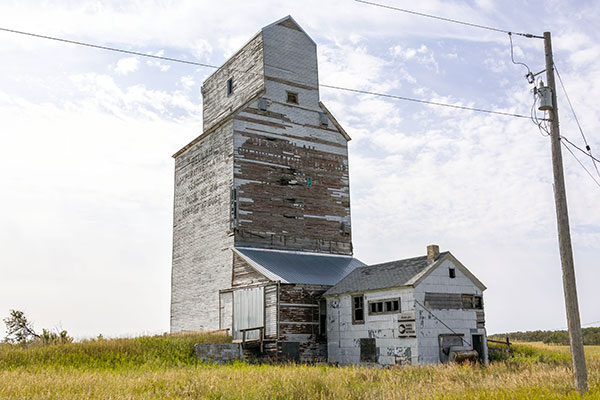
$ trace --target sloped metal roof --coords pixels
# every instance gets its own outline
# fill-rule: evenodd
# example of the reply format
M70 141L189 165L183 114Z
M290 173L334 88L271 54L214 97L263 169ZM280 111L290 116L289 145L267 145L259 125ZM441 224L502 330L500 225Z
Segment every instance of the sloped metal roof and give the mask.
M354 257L322 254L293 252L244 248L237 247L234 249L256 269L272 280L279 280L284 283L327 285L334 285L347 275L358 267L366 265Z
M325 296L342 294L352 292L357 292L409 285L411 280L416 276L433 264L427 261L427 256L412 258L357 268L355 269L324 294ZM448 252L440 253L438 260Z

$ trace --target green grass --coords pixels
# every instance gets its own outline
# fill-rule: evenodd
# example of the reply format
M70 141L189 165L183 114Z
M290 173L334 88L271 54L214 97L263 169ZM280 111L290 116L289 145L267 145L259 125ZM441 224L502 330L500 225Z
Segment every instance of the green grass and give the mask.
M580 398L573 388L568 351L561 347L517 344L513 358L495 362L488 367L473 365L445 365L383 369L371 368L294 365L253 365L238 363L222 366L201 363L193 356L193 343L230 341L227 336L197 335L161 336L105 340L42 347L20 348L16 346L0 346L0 399L267 399L314 399L324 398L347 399L549 399ZM587 354L591 388L584 398L600 398L600 351Z
M231 337L220 335L192 334L183 335L166 335L147 337L91 340L79 343L58 344L50 345L30 345L26 347L6 344L0 345L0 370L22 367L66 367L75 368L121 370L136 367L170 367L201 364L193 353L193 347L195 343L214 343L231 342Z

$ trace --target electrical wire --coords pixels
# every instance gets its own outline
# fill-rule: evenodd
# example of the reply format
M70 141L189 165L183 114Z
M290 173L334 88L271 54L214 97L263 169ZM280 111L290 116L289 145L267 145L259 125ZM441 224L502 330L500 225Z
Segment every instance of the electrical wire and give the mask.
M418 301L418 300L414 299L414 302L417 304L426 311L437 320L453 333L457 335L459 334L455 331L443 321L439 318L430 310L425 306ZM470 347L473 345L469 342L461 335L460 337L464 343L465 343Z
M585 144L586 149L592 159L593 164L599 177L600 177L600 171L596 163L597 159L592 156L591 148L588 143L582 128L580 124L574 109L563 82L556 64L554 64L554 68L556 72L563 91L578 127Z
M94 48L105 50L146 57L168 61L181 63L216 69L220 67L203 63L202 63L154 55L105 46L76 41L60 38L43 35L15 30L0 27L0 30L3 31L40 38L56 41L79 45Z
M600 189L600 182L598 182L595 178L584 165L577 157L569 147L561 140L561 144L567 149L576 160L587 173L590 177L596 184Z
M444 103L429 101L388 94L355 89L323 84L320 84L321 87L357 93L389 98L432 105L441 106L458 109L486 113L530 119L530 116L519 114L475 108Z
M593 161L600 162L600 159L596 158L588 153L583 149L576 145L566 137L561 135L561 139L563 139L569 143L572 146L581 152L586 156L591 158Z
M215 69L221 68L214 65L178 59L169 57L165 57L148 54L111 47L98 45L85 42L76 41L10 29L0 27L0 31L2 31L62 42L84 46L99 49L111 51L156 59L193 65ZM450 104L417 99L406 97L342 87L333 85L319 84L320 87L350 92L358 93L407 101L471 111L529 119L529 116L519 114L469 107L461 106ZM245 71L239 71L237 72L248 74L246 73L254 74L253 72Z
M423 17L425 17L444 21L468 26L498 32L518 35L530 38L536 38L543 39L543 37L531 34L525 33L513 32L506 30L496 28L468 22L461 21L449 18L423 13L401 8L391 6L368 1L360 0L353 0L356 2L378 7L389 9Z
M511 59L514 65L522 65L527 69L528 73L526 76L527 77L531 75L532 75L530 68L524 63L522 62L515 62L514 57L513 44L512 37L512 33L510 32L508 32L509 37L510 41L510 47Z

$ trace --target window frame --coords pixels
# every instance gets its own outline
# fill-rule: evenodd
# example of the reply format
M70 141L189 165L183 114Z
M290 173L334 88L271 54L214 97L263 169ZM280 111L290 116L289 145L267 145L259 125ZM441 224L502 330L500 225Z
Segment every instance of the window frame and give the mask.
M233 77L232 77L227 80L227 96L231 96L233 93Z
M451 279L455 279L456 277L456 269L454 268L449 268L449 278Z
M299 96L298 92L286 91L286 103L298 105L299 103ZM295 98L295 101L292 101L294 100Z
M370 301L368 303L368 315L381 315L394 314L401 313L402 306L401 305L401 297L389 298ZM391 303L391 310L386 310L386 305L387 301ZM373 311L371 307L376 306L377 309L380 304L381 311ZM398 308L394 310L394 302L397 302Z
M359 295L355 295L351 296L352 308L352 324L355 325L360 324L364 324L365 322L365 313L364 300L364 296L365 295L361 294ZM356 313L358 310L362 311L362 319L357 319L356 317ZM357 307L356 300L360 298L360 307Z

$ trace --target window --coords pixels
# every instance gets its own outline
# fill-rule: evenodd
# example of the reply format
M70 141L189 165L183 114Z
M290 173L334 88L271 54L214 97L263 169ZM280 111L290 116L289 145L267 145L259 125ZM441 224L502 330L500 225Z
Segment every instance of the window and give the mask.
M369 302L369 314L372 315L383 314L396 313L400 311L400 299L388 299L384 300L373 301Z
M292 92L287 91L287 103L296 104L298 104L298 93Z
M449 268L449 277L453 279L456 277L456 273L455 268Z
M233 92L233 78L230 78L227 82L227 95L231 95Z
M353 321L352 319L353 324L363 324L364 322L364 297L361 295L357 296L353 296L352 299L352 309L353 315L352 313Z

